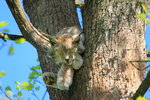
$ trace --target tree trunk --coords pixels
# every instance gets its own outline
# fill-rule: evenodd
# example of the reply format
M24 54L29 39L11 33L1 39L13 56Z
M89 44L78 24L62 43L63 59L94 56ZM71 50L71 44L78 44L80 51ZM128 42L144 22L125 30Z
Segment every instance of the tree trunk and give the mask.
M74 2L74 0L25 0L23 1L24 7L24 8L29 17L32 24L38 29L48 34L55 35L57 32L65 27L75 26L79 26L79 24L78 19ZM51 71L56 72L57 70L56 66L54 64L52 58L51 60L50 55L48 52L44 52L42 51L37 48L39 60L40 60L40 65L42 69L43 72ZM68 92L66 91L60 91L60 90L48 87L47 87L51 100L67 100L68 96Z
M128 100L135 92L139 86L143 79L145 63L141 62L133 62L136 60L145 60L146 56L145 51L144 22L139 19L136 14L137 12L141 12L141 4L135 1L129 2L127 1L113 2L113 0L86 0L86 4L83 8L84 27L85 37L86 38L85 42L86 50L83 57L84 61L83 67L78 71L75 72L73 84L68 92L55 89L47 87L48 91L51 96L51 100ZM65 27L79 25L75 8L74 0L24 0L24 6L25 10L28 14L31 21L35 27L41 30L46 33L53 35L57 33L61 29ZM48 53L44 53L37 49L41 65L43 72L48 71L56 71L56 69L48 55Z

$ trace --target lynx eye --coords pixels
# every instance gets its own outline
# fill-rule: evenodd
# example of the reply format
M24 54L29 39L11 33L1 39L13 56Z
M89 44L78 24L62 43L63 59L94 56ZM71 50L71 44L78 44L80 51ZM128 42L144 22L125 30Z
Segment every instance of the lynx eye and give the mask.
M75 40L77 41L73 41L73 43L77 44L78 42L79 44L80 40Z

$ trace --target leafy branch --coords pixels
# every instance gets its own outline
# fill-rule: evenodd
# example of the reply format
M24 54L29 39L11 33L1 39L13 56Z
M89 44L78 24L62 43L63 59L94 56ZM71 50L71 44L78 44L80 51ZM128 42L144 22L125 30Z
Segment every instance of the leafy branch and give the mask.
M18 82L14 82L18 85L14 88L17 88L15 89L19 91L15 94L13 95L11 94L13 94L12 90L10 86L7 86L4 90L0 85L0 92L3 93L8 100L13 100L13 98L17 98L17 100L22 100L23 92L22 94L23 90L27 91L36 98L36 100L44 100L47 92L47 90L45 90L44 95L43 93L42 99L40 99L36 93L36 91L39 91L42 84L42 86L44 86L43 83L38 80L42 73L41 74L41 69L39 65L36 66L34 66L30 68L31 72L29 75L28 79L29 79L28 81ZM7 74L5 72L0 72L0 77L3 77ZM37 84L38 83L41 85L37 86Z
M0 87L0 91L6 96L8 100L12 100L8 94L1 88L3 87ZM9 91L11 90L7 90L5 91Z
M146 17L150 14L150 10L148 10L146 6L144 4L140 5L142 6L144 12L142 13L137 13L137 15L138 17L146 22L146 24L150 24L150 18Z
M23 35L15 35L9 34L2 32L0 32L0 39L1 37L4 41L9 40L15 40L19 39L24 38Z
M22 89L28 91L29 91L29 93L33 95L37 100L40 100L38 96L39 95L36 95L35 91L36 91L40 90L40 86L36 86L37 84L38 83L43 86L45 86L37 79L41 76L42 72L41 74L41 68L39 65L35 66L34 66L29 69L32 71L29 75L28 79L30 79L28 81L20 82L16 82L17 86L16 87L17 90L21 90ZM44 100L45 96L47 92L47 90L46 90L42 98L42 100Z

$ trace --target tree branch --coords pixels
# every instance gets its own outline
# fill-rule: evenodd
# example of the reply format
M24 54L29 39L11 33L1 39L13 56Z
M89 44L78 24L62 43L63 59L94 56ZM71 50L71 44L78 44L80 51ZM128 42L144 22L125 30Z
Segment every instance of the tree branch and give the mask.
M21 31L25 39L28 41L34 46L38 49L47 50L51 47L50 41L49 38L46 37L43 32L39 32L28 20L22 7L21 8L20 0L6 0L7 4L8 4L9 8L11 11Z
M5 42L6 39L11 40L15 40L21 38L23 38L23 35L15 35L9 34L2 32L0 32L0 38L2 38Z
M136 92L133 96L132 99L135 100L136 100L136 98L140 96L144 96L145 93L148 89L150 85L150 71L149 71L146 78L145 79L141 84Z

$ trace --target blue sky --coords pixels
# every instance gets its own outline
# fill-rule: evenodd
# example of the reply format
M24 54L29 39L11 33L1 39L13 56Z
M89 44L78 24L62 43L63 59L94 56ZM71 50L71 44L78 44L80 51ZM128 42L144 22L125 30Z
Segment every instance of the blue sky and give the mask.
M147 25L146 28L146 36L145 34L146 38L146 46L147 50L150 50L150 25ZM145 97L150 99L150 87L149 90L146 92ZM150 65L149 61L147 64L148 65Z
M0 72L3 71L4 71L7 73L5 77L1 78L0 79L0 85L3 87L9 86L13 87L13 91L16 92L15 89L16 84L13 82L17 81L21 81L20 82L29 80L28 79L28 75L30 72L30 67L40 64L37 62L36 61L37 57L37 53L35 48L30 44L27 42L25 42L21 44L16 44L11 41L9 41L6 43L4 43L1 39L0 42L0 48L2 44L2 41L5 45L4 47L0 49L0 62L1 60L0 67ZM8 33L13 34L21 34L21 33L15 21L8 8L6 2L5 4L5 0L1 0L0 3L0 22L3 21L7 21L10 23L5 27L2 29L9 29L10 32ZM150 49L150 40L149 42L150 36L150 26L147 25L146 34L147 49ZM34 96L30 95L27 91L25 92L24 93L24 100L27 100L29 96L31 99L29 100L36 100ZM12 46L12 44L15 48L15 54L13 55L8 55L8 51L10 46ZM37 91L38 96L39 94L39 98L43 98L42 97L44 93L46 88L43 85L41 89L38 93ZM145 96L148 98L150 98L150 92L148 93L147 91L147 94ZM48 100L48 93L45 99L46 100ZM2 31L1 28L0 31ZM2 96L1 94L0 97Z
M34 66L38 65L39 63L36 61L38 57L37 54L36 50L32 45L27 42L25 42L21 44L17 44L11 41L9 41L6 43L4 43L1 39L0 42L0 48L3 42L5 46L4 47L0 49L0 72L2 71L6 72L6 76L2 78L0 78L0 84L2 87L11 86L13 90L16 94L15 88L16 84L13 82L17 81L21 82L26 81L28 80L28 76L31 71L30 70L31 67ZM0 30L1 32L2 30L3 29L9 29L10 32L8 33L13 34L21 34L21 33L10 11L8 8L6 3L5 0L1 0L0 3L0 22L3 21L8 21L9 23L9 24L1 29ZM26 91L24 93L24 100L27 100L29 96L30 98L30 100L36 100L35 97L30 94ZM46 89L43 85L39 92L36 93L39 95L40 100L41 100ZM12 55L8 55L8 51L10 46L12 46L12 44L15 48L15 53ZM45 100L49 100L48 93L45 99ZM1 94L0 97L2 96Z

